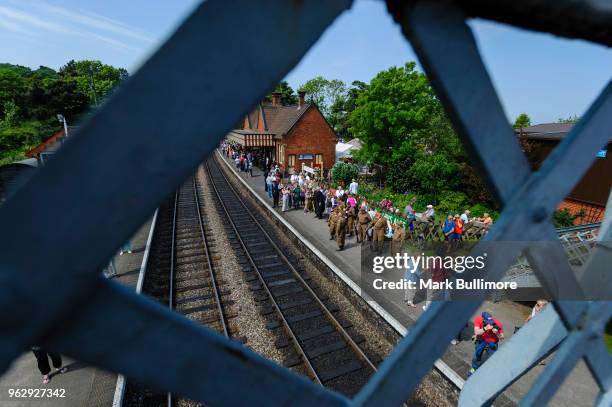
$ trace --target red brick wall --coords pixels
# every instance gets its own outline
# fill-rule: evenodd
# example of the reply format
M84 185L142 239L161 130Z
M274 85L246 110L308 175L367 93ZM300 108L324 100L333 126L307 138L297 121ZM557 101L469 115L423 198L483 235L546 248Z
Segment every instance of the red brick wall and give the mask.
M288 156L292 154L296 155L295 167L298 172L301 168L302 161L298 160L299 154L322 154L324 168L329 169L334 165L335 161L336 135L318 109L312 105L304 114L285 137L285 143L287 144L284 162L288 164ZM313 160L307 160L303 163L310 166L314 163L314 157Z
M568 209L570 213L574 214L578 213L582 208L585 212L585 216L580 218L575 219L574 224L578 225L581 224L585 224L602 222L604 217L605 207L586 203L570 199L565 199L559 206L560 210L564 209Z

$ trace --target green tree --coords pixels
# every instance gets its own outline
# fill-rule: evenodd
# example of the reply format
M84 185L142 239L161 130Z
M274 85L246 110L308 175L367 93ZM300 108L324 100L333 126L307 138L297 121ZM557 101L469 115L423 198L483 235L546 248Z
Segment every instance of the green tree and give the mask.
M288 83L289 82L282 80L277 86L273 92L279 92L281 95L281 103L284 105L292 105L297 104L297 97L294 90Z
M349 117L355 109L357 105L357 98L369 85L361 81L353 81L351 85L347 90L345 95L340 95L330 107L330 111L328 120L334 129L339 138L345 139L349 139L353 136L350 129Z
M529 116L525 113L521 113L516 119L513 125L513 128L518 129L520 129L531 126L531 120Z
M71 61L58 72L48 67L42 66L34 70L26 67L4 63L0 65L0 162L5 163L11 160L23 158L25 152L52 135L61 128L55 116L61 112L72 124L86 111L93 101L94 90L98 101L105 97L123 80L127 77L127 70L103 64L98 61Z
M0 121L0 128L4 129L12 127L17 124L19 110L16 104L11 100L6 100L3 105L3 113L4 117Z
M127 71L122 68L116 68L110 65L107 65L97 60L87 60L77 61L71 60L59 70L59 74L67 81L74 81L79 92L85 94L88 98L89 104L98 104L102 102L118 84L127 79L128 75Z
M574 226L574 221L585 216L586 214L584 208L573 214L566 208L562 209L557 209L553 214L553 223L556 228L569 227Z
M414 153L420 140L424 138L425 132L430 126L430 121L434 114L440 110L439 104L433 93L424 74L416 71L414 61L402 67L393 67L379 73L371 81L368 88L362 91L356 101L357 106L352 113L349 120L351 133L356 135L363 143L363 148L357 152L357 157L363 161L376 163L386 167L398 157L405 157L406 153ZM419 147L425 149L425 145Z
M343 81L336 79L329 80L324 78L321 76L317 76L303 84L299 89L306 93L306 99L308 102L316 104L319 109L329 121L330 115L330 107L339 100L345 97L346 93L346 86Z
M580 118L580 117L574 114L564 118L559 118L557 122L560 123L576 123Z
M345 184L351 182L351 180L357 178L359 174L359 167L355 164L340 162L336 162L332 168L331 171L332 180L335 182L343 181Z
M356 99L356 105L349 116L350 132L361 140L363 148L353 153L353 158L374 167L381 166L387 187L397 193L415 194L436 205L451 194L460 194L473 200L477 198L484 203L493 203L491 197L479 176L471 165L463 147L440 103L433 92L424 74L417 72L415 63L408 63L402 67L393 67L377 74L367 86L361 86ZM453 200L455 207L460 200ZM461 204L469 204L467 200Z

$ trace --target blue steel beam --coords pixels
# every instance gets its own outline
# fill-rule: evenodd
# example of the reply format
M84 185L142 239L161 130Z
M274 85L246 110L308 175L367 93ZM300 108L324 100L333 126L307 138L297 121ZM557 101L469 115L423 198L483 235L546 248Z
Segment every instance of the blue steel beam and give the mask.
M404 32L411 41L433 85L448 111L454 125L471 155L484 171L495 195L506 206L502 216L506 221L497 223L488 236L486 240L516 240L545 238L548 234L547 222L554 205L564 197L564 188L557 185L554 198L545 207L535 206L534 211L526 214L520 201L526 195L536 200L522 200L538 204L537 190L539 174L529 176L529 168L503 113L477 50L474 40L461 12L450 6L448 1L434 2L411 2L400 15L407 18L401 21ZM417 360L419 351L419 332L413 331L404 341L415 341L401 354L384 365L357 398L360 403L375 405L383 400L381 394L398 396L394 400L407 396L413 389L414 379L404 380L408 361ZM587 139L586 151L593 145L604 142L602 134L591 130L607 123L601 120L609 110L607 90L594 104L586 120L594 121L583 126L557 150L557 159L570 150L577 134ZM541 264L534 265L548 289L556 288L557 295L567 295L577 287L576 280L566 262L559 265L563 271L548 281L549 275L544 274L547 267ZM593 156L583 158L581 164L573 165L568 184L570 189L589 166ZM473 308L462 303L456 308L448 311L463 322L472 315ZM491 280L499 279L509 265L496 260L491 267ZM496 165L495 151L501 146L505 156L509 150L509 158L503 167ZM452 322L446 329L433 334L442 342L451 338L454 327ZM499 128L501 132L494 139L498 145L485 148L489 134L486 130L492 131ZM509 222L510 215L522 216L518 223L529 230L525 233ZM481 115L482 106L492 107L493 121L487 120L488 115ZM432 309L422 317L435 314L437 318L443 317L442 308ZM425 357L421 352L420 362L429 366L429 357L437 357L438 353ZM550 177L558 167L548 164L546 176ZM492 129L484 128L478 124L483 117ZM469 87L474 83L483 84L476 89ZM548 192L550 188L545 184L541 191ZM531 259L539 259L536 253Z
M512 195L528 178L531 171L528 163L515 138L512 128L508 124L503 108L480 56L475 40L470 29L465 22L465 16L459 7L453 2L434 0L426 1L388 2L390 9L401 27L404 34L410 41L430 81L470 156L493 195L502 206L511 199Z
M44 346L113 372L120 372L126 376L161 392L169 391L212 406L243 406L247 404L256 406L285 405L310 407L315 406L339 407L349 405L346 398L264 358L237 342L231 341L213 331L201 326L160 304L143 296L133 296L132 292L101 277L90 298L74 313L57 324L54 334L45 342ZM105 317L92 318L92 314Z
M591 302L586 312L576 328L570 331L568 336L557 351L551 361L537 379L521 402L520 406L540 406L547 405L554 395L557 389L571 372L579 359L584 356L591 344L602 339L603 328L610 317L611 302ZM610 388L602 390L606 392Z
M230 128L288 73L335 18L352 4L350 0L316 0L304 2L289 2L236 0L230 7L222 0L209 0L199 6L172 36L81 130L64 145L60 152L0 209L2 260L0 267L0 309L12 312L2 312L0 322L0 372L4 371L23 350L43 337L59 334L54 328L60 318L69 318L92 295L99 272L112 254L145 220L160 202L189 176ZM153 358L133 358L131 363L141 363L165 377L165 372L154 367ZM247 49L261 49L261 58L243 60L237 57ZM71 355L87 354L88 343L75 343ZM53 297L49 299L49 287L53 287ZM23 227L26 218L30 227Z
M523 228L533 225L515 238L503 232L503 240L558 240L551 227L542 223L549 220L555 207L567 194L594 160L588 148L594 146L592 151L596 151L607 141L605 127L610 125L610 98L609 86L594 103L585 117L544 164L540 173L547 176L547 183L540 182L538 186L545 185L543 190L531 185L538 182L539 176L530 176L531 170L508 123L487 72L482 62L473 36L465 21L464 13L450 1L407 2L403 10L393 3L393 9L405 35L409 38L437 94L443 102L451 120L474 162L478 165L488 185L503 206L507 208L502 216ZM556 288L556 292L560 297L577 286L575 276L565 261L557 263L559 269L554 275L534 266L543 285L547 289ZM555 166L555 159L573 157L562 152L567 150L578 155L576 149L571 147L578 134L584 141L580 155L572 160L564 159L561 166ZM517 194L519 188L535 199L525 199ZM553 253L560 261L562 252L560 244ZM530 214L520 210L524 205L533 205ZM538 191L554 192L544 197L538 196ZM501 235L500 219L494 229ZM550 191L548 183L554 178L554 189ZM513 205L519 199L523 199L523 206ZM482 114L482 106L487 106L487 114ZM515 211L525 216L517 220ZM564 175L556 178L554 169ZM502 240L489 235L487 240ZM497 160L498 156L504 156L506 160Z
M434 361L440 357L447 348L450 341L480 305L479 301L439 302L434 301L425 313L421 315L405 337L396 346L352 402L352 406L399 406L408 399L413 390L420 382L422 377L431 370Z

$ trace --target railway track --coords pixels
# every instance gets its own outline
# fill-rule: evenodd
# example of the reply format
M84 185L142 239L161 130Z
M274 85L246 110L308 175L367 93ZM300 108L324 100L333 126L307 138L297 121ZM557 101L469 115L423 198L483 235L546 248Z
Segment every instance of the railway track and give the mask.
M231 306L231 302L221 298L228 293L215 273L215 263L214 240L206 226L203 208L202 192L195 175L178 189L174 195L159 208L158 222L152 245L151 257L146 276L143 291L169 307L191 319L208 327L229 338L232 336L225 307ZM171 406L192 405L192 402L171 394L161 395L144 388L136 388L135 395L129 398L126 405L159 406Z
M231 184L215 160L211 159L205 163L208 181L218 200L220 210L229 223L228 236L240 262L246 280L260 305L260 312L269 318L268 328L272 330L282 330L285 335L281 335L276 344L277 348L285 348L288 354L284 364L309 376L313 381L350 396L354 395L367 381L376 368L376 364L380 359L373 355L367 355L359 345L366 340L356 332L350 333L351 324L337 316L338 310L318 288L305 273L294 266L296 262L268 232L261 216L253 212Z

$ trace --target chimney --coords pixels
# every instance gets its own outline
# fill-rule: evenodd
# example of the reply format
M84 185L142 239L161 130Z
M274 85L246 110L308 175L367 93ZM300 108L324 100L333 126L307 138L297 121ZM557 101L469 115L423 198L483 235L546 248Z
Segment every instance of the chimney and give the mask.
M298 109L300 109L305 103L305 92L303 91L298 91Z
M281 106L281 93L279 92L272 92L272 106Z

